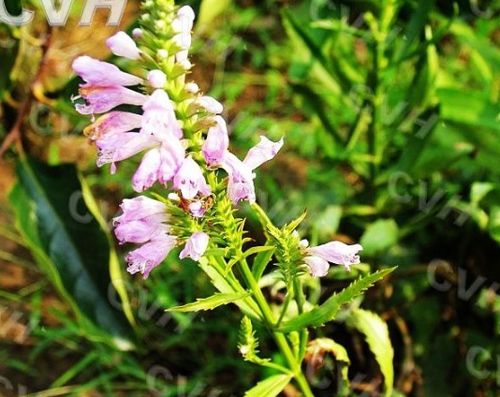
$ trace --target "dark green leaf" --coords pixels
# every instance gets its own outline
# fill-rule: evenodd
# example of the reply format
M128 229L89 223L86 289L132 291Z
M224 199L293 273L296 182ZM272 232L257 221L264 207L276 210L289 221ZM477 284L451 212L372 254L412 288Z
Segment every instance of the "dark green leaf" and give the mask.
M15 211L18 225L36 257L58 287L64 289L63 294L71 297L80 312L103 330L114 336L117 343L124 347L130 347L128 340L130 333L130 328L123 313L113 307L108 298L108 293L112 287L109 268L110 252L107 238L96 219L92 216L83 199L82 189L74 165L67 165L52 167L32 159L18 161L17 172L20 183L12 192L10 199Z

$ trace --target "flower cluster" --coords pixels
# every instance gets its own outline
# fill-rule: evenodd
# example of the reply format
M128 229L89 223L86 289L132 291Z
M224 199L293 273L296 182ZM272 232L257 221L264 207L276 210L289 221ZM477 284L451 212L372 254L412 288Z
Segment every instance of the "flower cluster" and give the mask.
M146 279L154 267L160 265L174 247L186 244L179 258L189 257L196 261L204 254L210 243L209 230L204 219L209 209L206 204L219 184L216 177L208 178L222 169L226 172L225 193L234 206L241 201L255 202L254 170L274 157L283 146L283 138L275 143L262 135L259 143L248 151L243 161L229 151L229 136L226 122L222 116L223 107L217 100L202 94L196 83L186 81L187 74L192 66L188 59L195 13L188 5L177 9L170 0L156 0L164 3L161 8L146 0L142 28L135 29L131 37L124 32L118 32L105 42L115 56L126 58L142 72L133 74L124 72L114 65L84 55L73 61L73 70L85 81L80 87L76 110L82 114L91 115L93 123L84 131L98 148L97 166L110 165L111 174L116 172L117 163L142 153L142 158L132 178L133 189L140 194L158 183L173 191L164 202L140 196L134 199L124 200L121 206L123 214L115 219L115 234L121 243L133 243L141 246L127 255L129 273L141 272ZM339 242L333 242L318 247L308 248L301 261L306 265L313 276L325 276L330 262L344 265L348 270L350 264L359 263L359 245L349 246ZM183 209L182 216L189 218L183 233L170 225L182 223L170 210L168 203L176 203Z
M82 114L92 115L93 122L85 131L98 149L97 166L110 164L112 173L116 173L116 163L142 153L142 159L132 178L132 187L140 194L158 182L168 188L174 189L182 202L187 202L187 213L194 218L202 218L207 210L202 204L213 192L206 179L206 174L222 167L228 174L228 196L234 204L242 200L255 201L254 169L274 157L283 145L283 140L273 142L264 137L247 155L242 161L229 151L229 137L226 123L221 114L224 107L215 99L201 94L197 85L192 82L185 83L185 74L192 67L187 57L191 43L191 32L195 15L189 5L178 9L173 16L164 15L166 20L170 20L173 31L164 35L167 39L156 52L156 58L148 55L151 51L138 45L142 40L152 36L146 28L133 30L135 40L124 32L118 32L105 42L113 54L143 64L144 68L153 63L154 67L142 77L127 73L112 64L85 56L78 57L73 63L73 70L86 82L80 86L80 96L74 99L83 99L84 103L76 103L76 110ZM181 243L176 236L169 234L169 218L165 203L143 197L125 201L121 206L124 214L115 219L115 233L120 241L142 245L128 255L129 273L141 272L146 278L152 269L163 261L173 247ZM180 256L199 259L209 245L208 235L200 230L194 230Z

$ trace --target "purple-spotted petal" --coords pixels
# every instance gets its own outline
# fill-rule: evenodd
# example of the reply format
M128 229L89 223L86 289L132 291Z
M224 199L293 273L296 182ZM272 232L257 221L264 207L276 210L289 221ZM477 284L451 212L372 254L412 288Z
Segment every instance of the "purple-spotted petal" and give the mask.
M174 188L181 190L182 196L186 199L192 199L196 197L199 192L203 195L207 195L211 193L210 187L207 185L200 166L190 157L186 157L174 178Z

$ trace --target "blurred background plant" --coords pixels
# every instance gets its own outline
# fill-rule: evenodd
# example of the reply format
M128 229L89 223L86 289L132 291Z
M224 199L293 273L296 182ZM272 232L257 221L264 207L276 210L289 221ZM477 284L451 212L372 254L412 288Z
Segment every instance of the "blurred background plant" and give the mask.
M400 265L392 277L370 290L362 305L386 319L394 351L394 395L498 396L499 283L500 203L500 121L499 1L352 1L296 0L292 1L204 0L187 2L200 12L195 28L194 78L204 90L224 103L236 151L247 151L260 132L275 140L285 135L285 149L256 179L258 200L277 225L283 225L308 210L308 223L302 224L301 234L310 236L312 246L333 239L362 242L365 263ZM175 255L146 282L123 276L122 252L105 226L117 212L120 198L131 194L128 181L135 165L127 162L114 176L94 167L95 153L81 132L87 123L74 113L70 99L78 84L69 67L75 56L88 52L102 59L107 54L103 40L117 28L105 26L108 13L99 11L91 28L77 26L83 5L75 3L66 27L49 29L38 0L21 2L37 12L34 22L21 28L0 24L0 136L2 140L0 222L0 392L9 395L143 395L238 396L266 374L237 356L239 315L229 307L198 316L164 312L165 308L207 295L212 289L195 266L181 266ZM370 337L379 320L350 313L345 320L317 330L317 338L330 338L346 346L346 353L320 341L311 346L308 373L316 395L377 395L392 364L380 356L379 341ZM335 267L323 282L326 293L317 289L318 300L370 270L367 264L348 274ZM138 14L139 1L129 0L121 28L132 29ZM280 286L270 281L269 299L281 305ZM261 242L256 219L248 220L251 237ZM346 391L341 374L347 367L347 355L350 384ZM12 14L20 12L20 2L6 2ZM20 152L28 153L30 160L16 161ZM289 386L284 393L290 397L298 393ZM270 340L260 340L263 352Z

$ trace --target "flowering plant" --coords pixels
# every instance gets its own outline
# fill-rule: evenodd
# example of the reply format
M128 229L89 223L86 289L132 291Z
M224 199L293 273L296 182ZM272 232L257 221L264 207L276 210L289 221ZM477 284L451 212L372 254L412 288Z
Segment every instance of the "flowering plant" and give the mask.
M132 37L121 31L107 40L107 46L115 55L129 60L131 66L141 67L139 75L123 72L115 65L85 56L76 58L72 68L85 81L80 86L80 95L74 98L78 113L92 116L92 123L85 132L98 148L98 167L109 163L111 173L116 172L117 163L142 153L142 159L132 178L133 189L141 195L123 201L121 205L122 214L114 219L114 232L120 243L131 243L138 246L126 256L129 274L141 273L145 279L161 264L175 247L182 246L179 259L192 258L207 275L218 292L210 297L168 310L187 311L209 310L224 304L235 303L243 313L239 350L245 360L275 370L277 374L260 383L246 394L250 396L277 396L293 378L305 396L313 396L311 388L302 370L302 364L307 354L317 353L318 341L309 341L309 329L333 320L342 307L394 269L386 269L360 279L320 305L312 305L305 294L303 285L304 279L326 276L331 263L344 266L346 270L360 262L361 244L350 245L336 241L313 247L300 238L297 228L304 218L305 214L281 228L276 227L257 203L254 182L256 168L277 156L284 143L283 138L275 142L263 136L242 160L229 151L229 136L222 105L215 99L202 93L196 83L188 80L192 66L188 55L195 16L190 6L176 7L172 0L148 0L143 4L144 14L140 19L141 27L132 31ZM244 237L245 220L239 217L236 205L248 201L263 225L266 245L247 247L252 240ZM284 303L276 310L272 309L263 291L263 275L270 262L276 266L275 276L285 284L286 292ZM272 334L286 364L262 358L258 354L258 341L253 330L254 324L260 324ZM143 193L157 183L164 187L164 194L148 196ZM392 380L386 379L386 390L392 388Z

